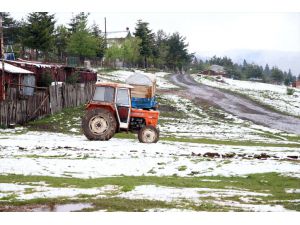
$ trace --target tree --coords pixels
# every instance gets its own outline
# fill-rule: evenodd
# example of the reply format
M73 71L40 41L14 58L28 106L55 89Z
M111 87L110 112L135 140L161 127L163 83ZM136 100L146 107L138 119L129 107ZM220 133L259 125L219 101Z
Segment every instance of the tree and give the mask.
M185 38L181 36L177 31L176 33L174 33L169 37L167 42L169 49L167 56L167 63L170 68L174 70L174 71L178 69L182 72L184 66L186 66L191 62L192 58L193 55L190 55L187 50L188 44L185 43Z
M82 26L87 27L88 21L88 16L91 14L89 13L81 12L72 17L70 23L68 24L69 26L69 32L73 33L76 32L79 25Z
M163 68L165 67L167 60L167 56L169 51L168 40L169 36L162 30L158 30L158 31L155 36L155 40L152 53L152 59L153 63L156 67Z
M282 71L276 67L273 67L271 71L271 74L272 80L278 84L281 84L282 83L284 79L284 75Z
M261 69L258 65L252 64L248 64L244 72L246 76L246 78L262 78L263 74L262 67Z
M138 63L140 56L139 48L141 41L142 40L137 37L129 37L131 38L127 38L121 46L121 49L124 62L130 67Z
M91 28L91 34L96 38L97 42L96 47L97 51L96 56L102 59L104 57L106 45L105 47L105 40L100 29L98 25L94 23Z
M85 58L86 57L92 57L96 56L97 52L97 40L93 35L89 33L87 27L86 29L85 23L79 23L76 30L70 37L69 44L68 42L67 49L68 53L69 53L75 56L79 56L81 62L82 64Z
M300 75L299 73L297 80L300 81Z
M32 49L35 49L36 55L36 59L38 59L38 52L39 50L44 52L47 59L48 53L48 51L53 48L54 40L54 29L55 23L54 14L50 14L47 12L34 12L29 14L27 18L27 21L24 32L25 32L24 37L25 38L24 43L26 46Z
M70 34L67 28L63 25L60 25L56 28L55 33L55 42L57 50L58 56L61 59L59 60L63 60L64 56L66 55L68 42L69 40Z
M14 20L11 16L9 12L0 12L1 17L2 15L3 22L2 24L5 29L3 29L4 44L12 44L16 41L16 37L17 21Z
M113 44L107 49L105 53L105 57L109 62L113 62L113 67L116 67L115 63L117 59L121 59L123 55L122 52L121 47L116 43Z
M137 22L134 35L139 38L140 38L141 42L140 43L140 55L143 56L144 61L143 59L144 68L147 68L148 66L148 56L149 58L152 54L153 45L154 41L154 35L150 29L148 27L149 23L145 22L142 22L142 20L138 20L138 22Z

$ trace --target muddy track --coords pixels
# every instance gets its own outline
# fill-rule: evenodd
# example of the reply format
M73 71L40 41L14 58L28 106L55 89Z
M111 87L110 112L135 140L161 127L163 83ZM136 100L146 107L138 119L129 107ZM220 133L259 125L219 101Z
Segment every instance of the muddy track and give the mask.
M248 99L244 98L240 96L225 92L216 88L210 87L199 83L195 81L192 77L188 75L175 74L171 76L171 81L176 85L186 88L185 93L188 97L194 99L195 101L202 102L221 109L227 112L237 116L242 119L249 120L257 124L260 124L271 128L280 130L300 135L300 119L294 117L281 114L270 110L263 107Z

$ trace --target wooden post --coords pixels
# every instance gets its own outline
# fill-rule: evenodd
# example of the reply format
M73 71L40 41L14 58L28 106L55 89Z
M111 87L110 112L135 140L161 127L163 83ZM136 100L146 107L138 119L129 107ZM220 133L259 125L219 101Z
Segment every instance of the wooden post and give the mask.
M5 87L4 83L5 77L4 58L4 46L3 29L3 19L1 13L0 16L0 36L1 44L0 46L1 50L0 54L1 52L2 68L2 77L1 81L2 80L1 84L2 88L2 100L5 100Z

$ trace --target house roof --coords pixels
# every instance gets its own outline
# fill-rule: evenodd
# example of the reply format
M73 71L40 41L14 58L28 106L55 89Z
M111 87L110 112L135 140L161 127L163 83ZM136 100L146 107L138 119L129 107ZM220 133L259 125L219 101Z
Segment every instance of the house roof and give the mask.
M4 63L4 68L5 72L16 74L33 74L33 72L17 67L7 63ZM0 63L0 68L2 71L2 63Z
M106 35L107 39L124 39L128 37L129 34L130 36L130 31L119 31L117 32L108 32Z
M209 71L210 70L220 73L220 72L223 73L225 72L225 70L223 66L216 65L212 65L209 67Z

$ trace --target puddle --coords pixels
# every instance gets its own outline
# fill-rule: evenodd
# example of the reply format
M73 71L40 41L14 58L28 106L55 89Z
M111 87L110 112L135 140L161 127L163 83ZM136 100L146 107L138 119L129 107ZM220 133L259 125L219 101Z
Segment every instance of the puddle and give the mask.
M84 209L93 207L92 204L88 203L77 203L73 204L65 204L50 206L43 206L36 208L35 208L31 211L36 212L69 212L82 210Z

